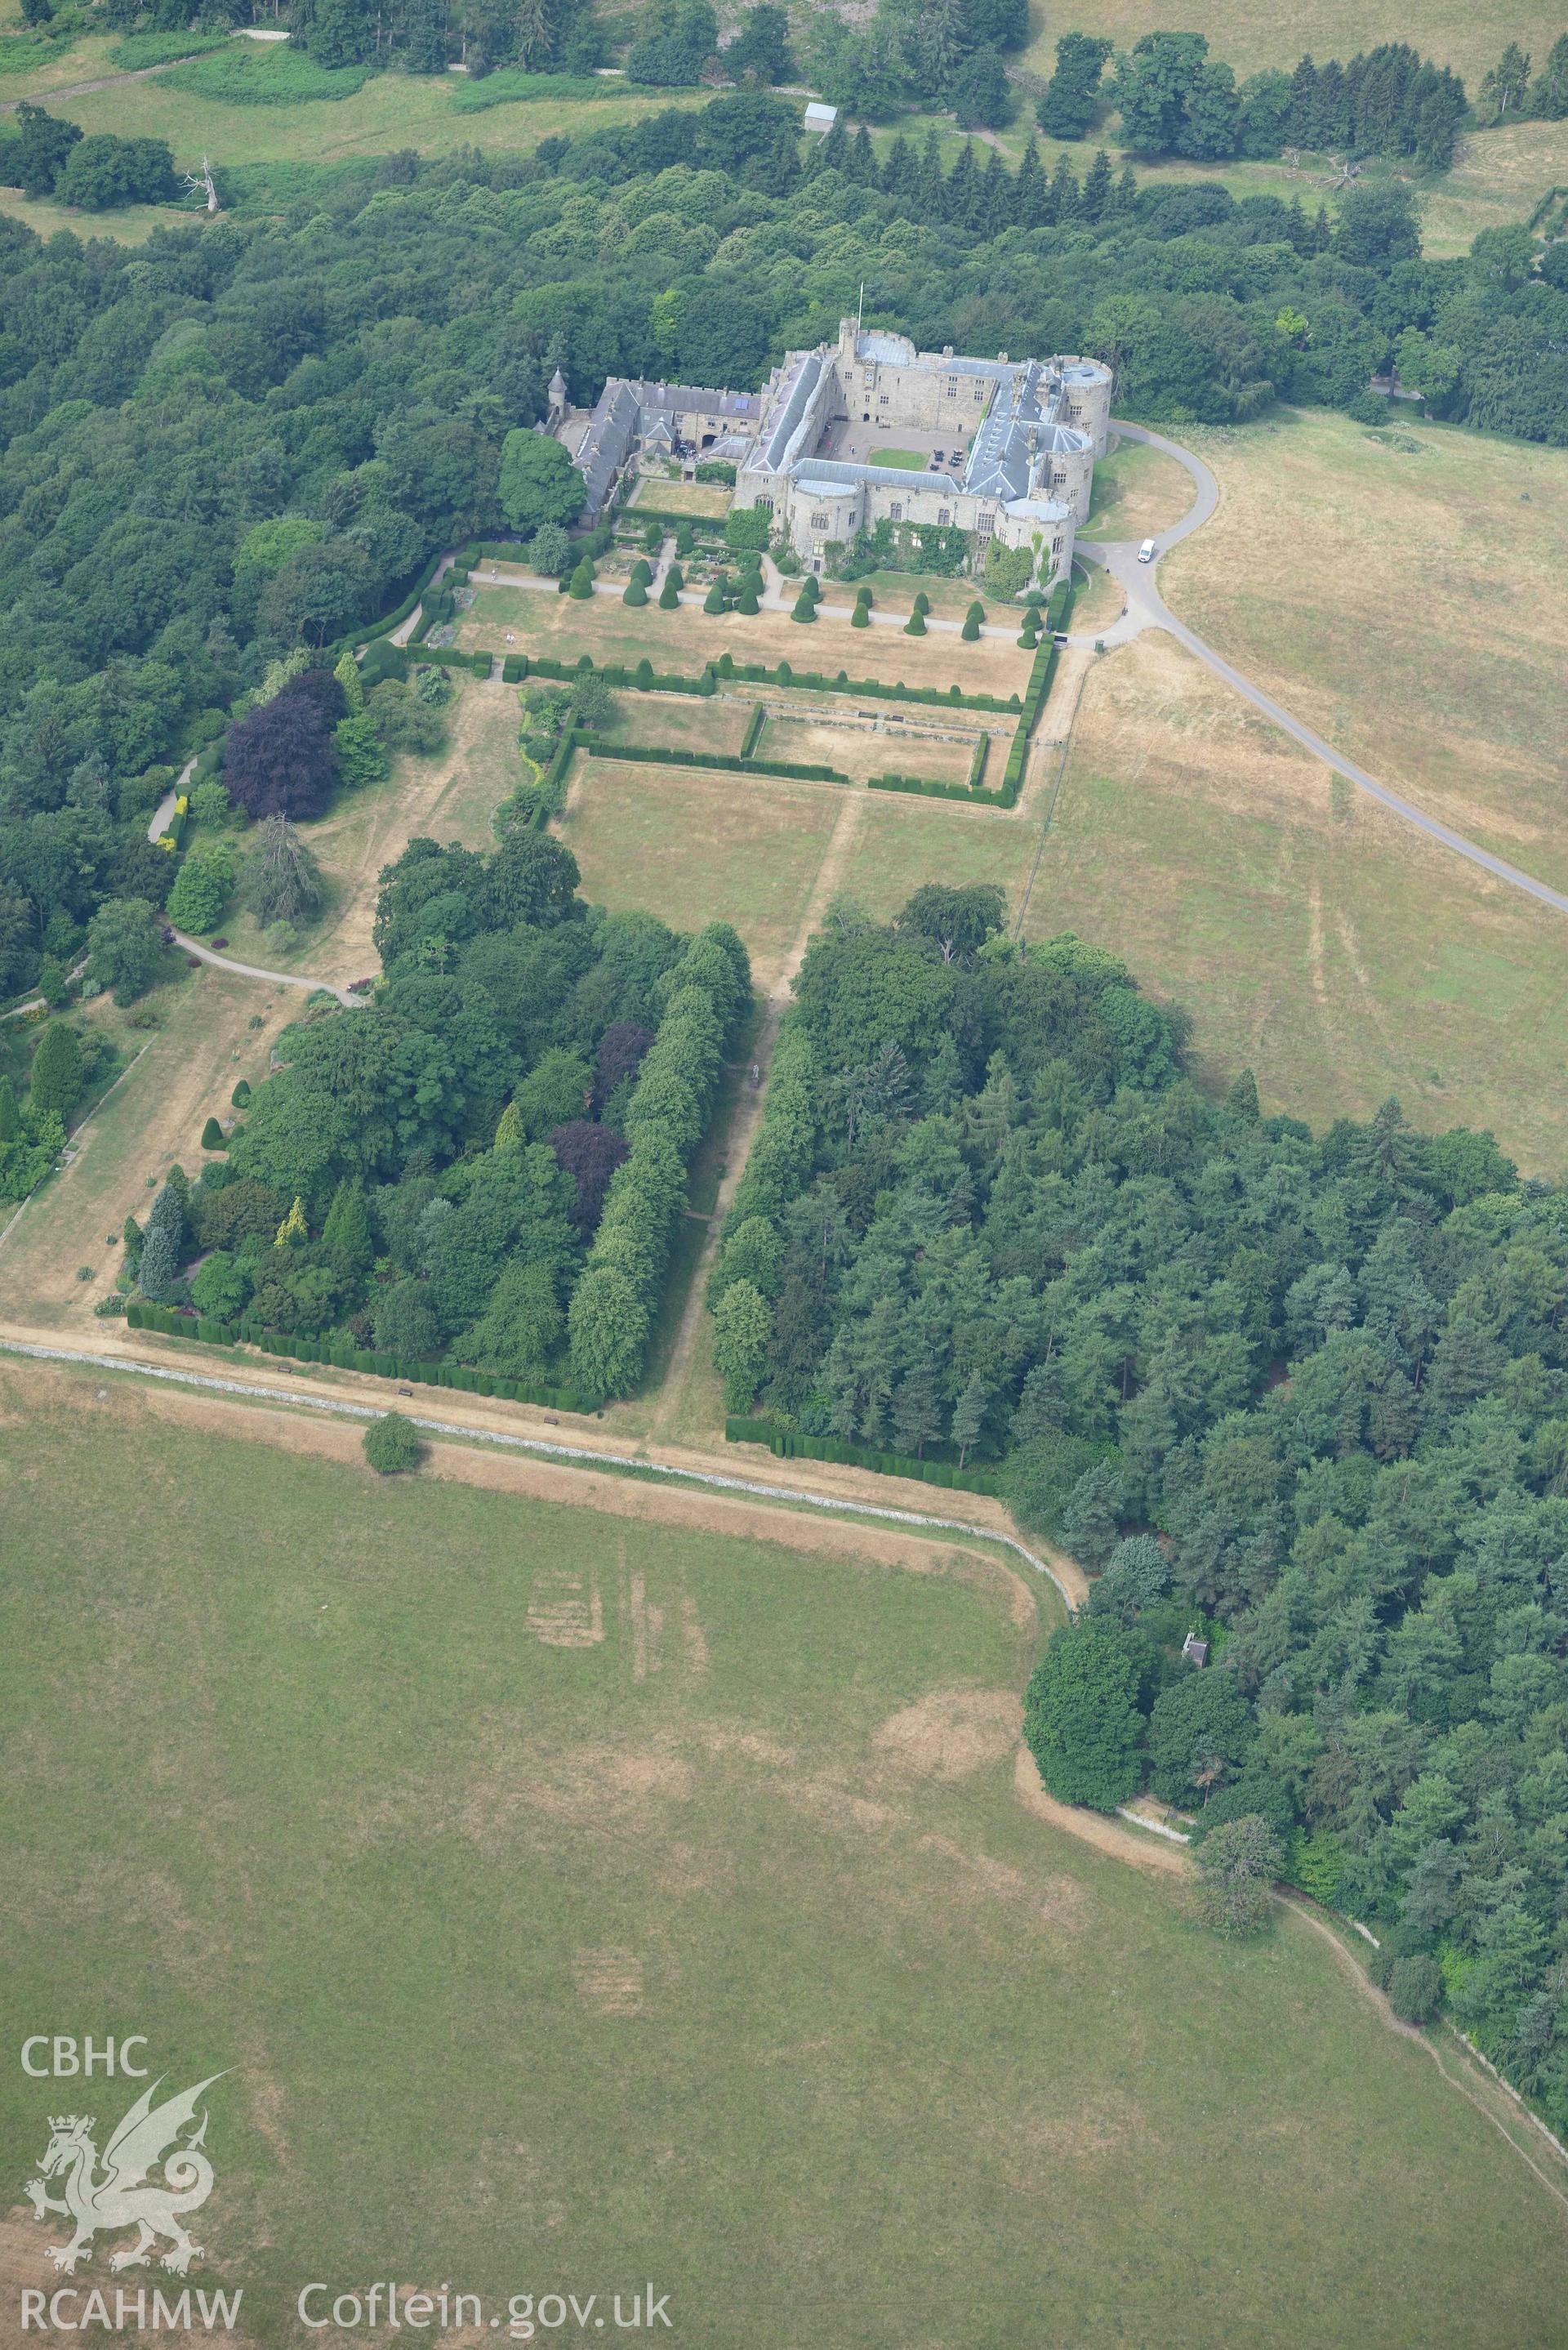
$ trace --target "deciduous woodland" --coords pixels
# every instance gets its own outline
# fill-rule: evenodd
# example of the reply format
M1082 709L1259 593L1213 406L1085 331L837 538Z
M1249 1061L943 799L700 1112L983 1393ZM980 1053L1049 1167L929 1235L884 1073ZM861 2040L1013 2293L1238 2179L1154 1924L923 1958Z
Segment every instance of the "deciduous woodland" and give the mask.
M1366 1125L1261 1118L1250 1074L1216 1103L1182 1073L1185 1021L1151 1004L1116 961L1070 937L1023 951L999 927L999 893L927 888L886 928L845 916L812 945L778 1050L765 1122L730 1216L714 1279L715 1345L734 1407L868 1451L998 1461L1019 1522L1059 1541L1097 1575L1087 1614L1051 1644L1031 1695L1031 1737L1048 1783L1067 1799L1113 1808L1145 1784L1195 1816L1199 1838L1247 1817L1268 1824L1284 1872L1317 1898L1376 1926L1381 1973L1422 2017L1442 2004L1554 2123L1568 2127L1568 1194L1519 1175L1486 1133L1416 1134L1391 1100ZM1206 1670L1175 1661L1188 1631L1210 1641Z

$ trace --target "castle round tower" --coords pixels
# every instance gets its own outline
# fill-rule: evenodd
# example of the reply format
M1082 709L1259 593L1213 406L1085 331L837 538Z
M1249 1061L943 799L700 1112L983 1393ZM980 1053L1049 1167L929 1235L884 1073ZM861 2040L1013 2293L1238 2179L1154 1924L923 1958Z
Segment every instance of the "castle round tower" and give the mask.
M1094 458L1104 457L1107 445L1114 378L1111 369L1097 360L1070 357L1058 363L1066 393L1066 403L1060 421L1085 432L1091 436Z

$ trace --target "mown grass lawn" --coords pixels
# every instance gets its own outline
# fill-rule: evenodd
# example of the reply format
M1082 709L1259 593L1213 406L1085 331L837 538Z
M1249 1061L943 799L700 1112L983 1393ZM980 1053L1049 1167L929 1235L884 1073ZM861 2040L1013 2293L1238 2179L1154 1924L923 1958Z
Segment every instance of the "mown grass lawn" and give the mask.
M480 587L463 617L458 640L462 647L504 651L507 630L516 638L515 649L574 661L586 650L598 662L636 662L646 656L657 670L693 676L727 650L736 663L789 661L796 674L807 670L863 679L1008 695L1023 691L1031 661L1010 637L964 642L955 630L931 631L922 638L908 638L898 627L875 625L857 631L849 625L854 592L848 583L827 583L823 594L842 614L801 625L782 610L708 615L695 600L666 612L656 603L628 608L616 595L580 599L511 586ZM911 580L898 609L909 610L918 584ZM895 608L890 592L877 608Z
M1186 1921L1174 1891L1044 1827L1014 1797L1015 1703L1035 1646L995 1586L801 1554L777 1540L668 1526L429 1479L379 1484L363 1468L192 1426L137 1393L27 1365L0 1370L9 1562L1 1649L11 1856L2 1938L16 2015L145 2034L171 2086L233 2067L210 2095L216 2187L202 2213L203 2278L244 2287L244 2332L265 2350L296 2342L294 2298L307 2279L587 2293L658 2282L683 2338L711 2349L1111 2342L1506 2345L1558 2339L1568 2260L1562 2214L1483 2119L1357 1996L1317 1937L1288 1926L1258 1949L1227 1950ZM18 2177L42 2150L55 2089L6 2068L0 2106ZM54 2240L23 2213L11 2234L20 2262Z
M558 834L579 861L584 896L614 910L641 908L686 931L716 919L733 922L745 942L759 981L769 983L794 941L842 805L844 788L720 772L595 759L580 764ZM657 739L651 727L639 733Z

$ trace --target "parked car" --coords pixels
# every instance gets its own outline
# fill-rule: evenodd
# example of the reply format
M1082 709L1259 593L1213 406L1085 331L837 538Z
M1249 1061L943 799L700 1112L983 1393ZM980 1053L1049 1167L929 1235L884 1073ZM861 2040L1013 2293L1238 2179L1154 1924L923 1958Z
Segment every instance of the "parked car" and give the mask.
M1140 564L1152 563L1157 552L1156 541L1152 537L1144 539L1139 548L1137 558Z

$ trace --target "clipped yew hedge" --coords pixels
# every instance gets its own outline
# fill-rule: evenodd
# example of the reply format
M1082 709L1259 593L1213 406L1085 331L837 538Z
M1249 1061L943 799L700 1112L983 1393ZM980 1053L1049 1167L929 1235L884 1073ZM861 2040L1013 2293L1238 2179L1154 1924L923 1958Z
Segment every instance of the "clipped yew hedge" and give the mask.
M775 1458L797 1458L859 1467L875 1472L909 1478L935 1486L990 1495L1002 1491L1000 1473L992 1469L961 1469L950 1462L870 1450L836 1438L815 1438L756 1417L732 1416L725 1419L726 1441L766 1443Z
M946 689L851 679L843 671L831 678L818 671L797 670L786 661L772 669L762 663L737 663L727 650L696 678L679 673L655 671L646 660L633 667L607 662L597 670L610 687L712 695L718 680L736 680L782 688L1009 713L1022 713L1026 702L1017 692L1004 699L987 693L965 693L957 684ZM503 669L508 682L517 682L532 675L566 683L597 668L590 655L583 654L574 662L535 654L512 654L505 660L515 667Z
M989 789L945 779L924 778L891 773L868 778L868 788L951 799L974 804L1008 807L1015 803L1016 791L1010 793L1005 786L1000 789Z
M232 1325L192 1313L132 1299L126 1307L128 1326L225 1347L247 1344L278 1358L330 1366L400 1382L443 1388L581 1414L592 1414L599 1406L573 1388L560 1388L506 1378L449 1362L412 1363L381 1351L359 1348L347 1337L320 1338L270 1331L252 1318Z
M826 764L767 760L733 754L703 752L660 746L622 744L606 738L579 733L575 736L575 744L597 756L624 762L659 764L770 775L783 778L846 783L849 777Z

